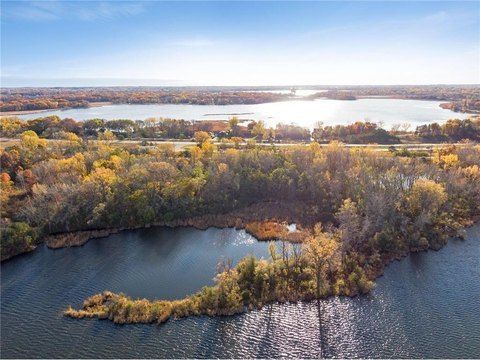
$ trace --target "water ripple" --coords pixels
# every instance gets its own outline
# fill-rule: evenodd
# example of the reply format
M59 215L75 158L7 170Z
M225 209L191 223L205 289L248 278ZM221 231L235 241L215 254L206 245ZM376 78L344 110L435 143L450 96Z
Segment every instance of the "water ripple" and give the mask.
M480 225L468 230L468 239L464 241L453 240L441 251L416 254L390 265L372 293L366 296L353 298L332 298L325 301L293 304L271 304L259 310L231 317L196 317L170 321L162 325L116 325L107 321L91 320L80 321L63 317L60 312L68 303L78 307L87 296L105 289L125 292L133 296L152 298L177 298L192 293L205 284L212 283L216 264L220 258L230 258L235 262L249 252L266 258L268 244L257 242L244 231L211 229L204 231L189 229L149 229L127 232L92 241L81 247L53 251L43 247L30 254L9 261L1 265L1 358L27 357L32 358L119 358L290 358L294 357L365 358L477 358L480 352Z

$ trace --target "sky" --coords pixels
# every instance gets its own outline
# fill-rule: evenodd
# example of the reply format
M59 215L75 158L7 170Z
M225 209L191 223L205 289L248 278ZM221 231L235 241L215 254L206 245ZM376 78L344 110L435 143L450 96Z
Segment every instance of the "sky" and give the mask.
M243 2L161 1L132 2L122 1L1 1L1 87L22 86L196 85L344 85L385 84L480 84L480 1L402 1L308 2L269 1Z

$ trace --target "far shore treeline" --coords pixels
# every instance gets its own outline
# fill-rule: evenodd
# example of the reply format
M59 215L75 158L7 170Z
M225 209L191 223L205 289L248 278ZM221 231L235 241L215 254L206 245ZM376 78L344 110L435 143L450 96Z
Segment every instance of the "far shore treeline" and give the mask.
M331 126L318 123L313 130L293 124L278 124L274 127L267 127L263 121L243 120L233 117L228 120L213 120L191 121L178 119L160 118L149 118L145 120L136 120L122 119L114 120L94 119L79 121L69 118L62 119L57 116L48 116L26 121L21 120L14 116L0 118L0 137L9 138L15 138L25 131L34 131L40 138L53 139L63 139L69 132L85 139L95 139L104 133L112 133L117 139L162 140L194 140L198 134L220 141L233 142L237 144L249 139L259 142L306 142L315 141L319 143L328 143L332 141L339 141L352 144L377 144L430 143L458 142L463 140L480 141L480 116L474 116L464 120L456 119L451 119L442 124L434 123L419 126L412 130L408 124L400 124L387 131L375 123L358 121L348 125L335 125Z
M307 90L319 91L305 97L296 97L296 87L239 87L117 87L53 88L0 88L0 112L7 112L90 107L100 103L129 104L185 104L208 105L254 104L290 100L300 100L305 101L323 98L348 101L372 97L444 101L440 106L451 111L476 113L480 112L480 90L478 86L467 85L398 86L324 86L306 87ZM299 91L306 88L300 86ZM281 93L275 90L283 90Z

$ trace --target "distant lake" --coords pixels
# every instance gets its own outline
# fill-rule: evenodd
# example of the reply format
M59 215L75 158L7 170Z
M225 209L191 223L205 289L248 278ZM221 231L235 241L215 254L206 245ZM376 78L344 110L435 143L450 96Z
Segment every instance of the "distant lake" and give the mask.
M388 129L394 124L405 123L411 124L412 130L419 125L434 122L443 122L451 118L467 118L468 114L452 112L439 107L440 101L430 101L391 99L370 98L351 101L347 101L324 99L318 99L313 101L303 100L298 100L248 105L188 105L180 104L130 105L110 105L99 107L50 111L19 116L24 119L31 119L49 115L57 115L62 118L72 118L76 120L85 120L94 118L143 120L150 117L163 117L190 120L227 119L236 114L241 119L247 119L264 120L270 127L278 123L292 123L311 128L320 120L326 125L347 124L357 121L368 120L374 122L382 122L384 127Z
M230 317L194 317L169 321L162 325L120 325L96 319L76 320L62 316L62 311L68 304L79 307L85 298L106 289L124 292L134 297L161 298L177 298L193 293L205 285L212 284L217 262L230 257L235 263L246 254L268 257L268 243L257 241L243 231L231 229L210 229L202 231L191 228L153 228L122 232L103 239L92 240L81 247L51 250L42 245L32 253L9 260L1 265L1 358L8 358L298 358L337 357L342 358L478 358L480 346L480 224L467 230L466 241L452 240L442 250L413 254L388 266L384 275L377 280L377 287L368 295L351 298L335 297L317 302L290 304L271 304L262 309ZM325 353L320 353L322 340Z

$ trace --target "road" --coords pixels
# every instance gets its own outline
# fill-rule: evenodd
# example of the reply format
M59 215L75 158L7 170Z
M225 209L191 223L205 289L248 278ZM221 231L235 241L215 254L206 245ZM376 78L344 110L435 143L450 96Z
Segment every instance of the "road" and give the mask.
M407 143L405 144L393 144L389 145L381 144L346 144L343 146L350 148L369 148L377 150L387 150L392 147L397 149L420 150L428 150L449 145L454 145L458 147L465 146L465 143L444 144L432 143ZM179 141L143 139L131 139L127 140L117 140L112 142L113 145L130 144L137 144L139 145L145 142L150 146L154 146L160 144L173 144L176 151L181 151L189 147L195 146L198 143L191 141ZM0 138L0 147L4 148L12 145L20 141L19 139L13 138ZM300 145L305 145L309 143L274 143L274 145L280 147ZM273 145L269 143L258 143L255 145L269 147ZM225 143L217 142L213 143L218 146L225 145ZM56 142L62 140L46 139L50 142ZM328 146L330 144L318 144L322 147ZM239 145L242 147L246 146L246 142Z

